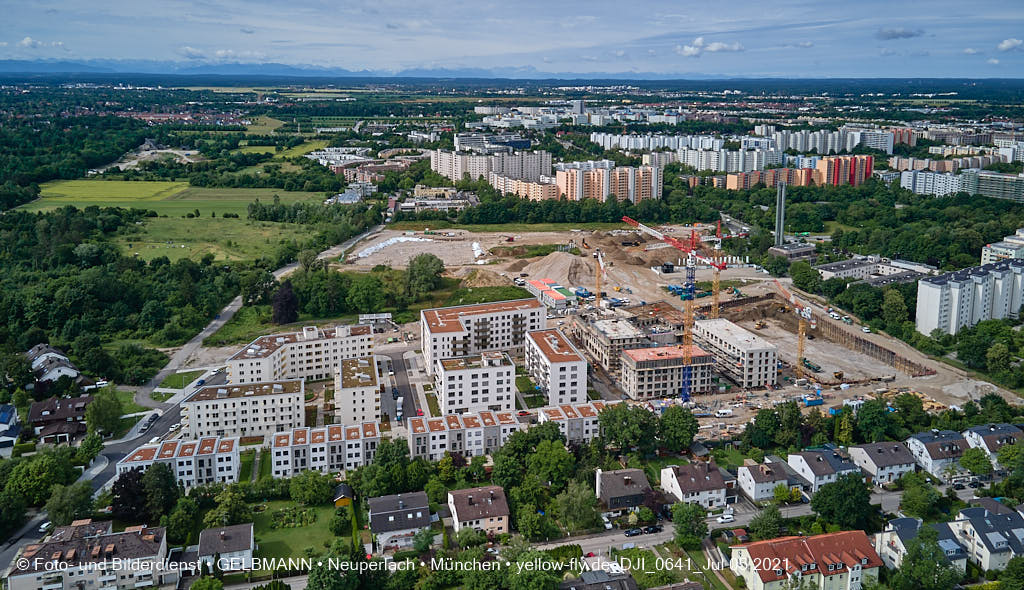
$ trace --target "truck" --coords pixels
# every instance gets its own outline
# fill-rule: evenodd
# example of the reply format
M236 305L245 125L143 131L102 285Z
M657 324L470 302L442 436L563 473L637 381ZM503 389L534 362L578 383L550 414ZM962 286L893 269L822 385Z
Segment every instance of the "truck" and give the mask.
M805 396L804 401L805 407L819 406L824 404L823 398L816 396Z
M816 373L821 371L821 366L814 363L805 358L804 358L802 362L803 366L812 371Z
M734 412L733 411L732 409L721 409L716 411L715 416L718 417L728 417L732 416Z

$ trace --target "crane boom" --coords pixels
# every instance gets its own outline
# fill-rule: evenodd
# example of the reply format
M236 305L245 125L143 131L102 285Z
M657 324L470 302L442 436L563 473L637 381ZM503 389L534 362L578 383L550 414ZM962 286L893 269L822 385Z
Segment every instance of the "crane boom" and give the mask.
M596 261L595 264L595 305L598 310L600 309L601 301L601 276L604 270L603 254L599 248L595 250L594 257Z

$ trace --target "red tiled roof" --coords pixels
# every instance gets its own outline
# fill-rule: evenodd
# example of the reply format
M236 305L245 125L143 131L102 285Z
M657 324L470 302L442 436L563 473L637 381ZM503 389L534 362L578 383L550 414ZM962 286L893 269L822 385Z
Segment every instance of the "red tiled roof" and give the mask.
M746 548L752 561L756 563L780 563L781 573L777 569L761 568L757 569L761 582L766 583L786 579L791 571L801 571L801 566L809 566L814 563L815 569L804 569L804 575L812 574L833 575L845 572L857 562L863 569L880 567L882 562L865 533L858 530L819 535L811 537L787 537L741 545L735 548ZM830 572L829 565L835 566Z

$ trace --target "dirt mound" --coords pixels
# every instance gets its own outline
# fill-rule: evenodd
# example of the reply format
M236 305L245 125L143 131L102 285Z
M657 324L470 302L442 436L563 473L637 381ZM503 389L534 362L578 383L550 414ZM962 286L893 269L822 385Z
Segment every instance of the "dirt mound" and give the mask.
M524 259L520 259L512 263L508 266L508 271L513 272L520 272L530 264L528 260Z
M521 270L529 273L530 278L537 279L549 278L565 286L573 286L591 284L594 273L594 268L591 259L564 252L554 252L531 263Z
M463 282L463 287L482 287L505 286L510 284L509 280L492 271L483 269L469 269L470 271L466 276Z

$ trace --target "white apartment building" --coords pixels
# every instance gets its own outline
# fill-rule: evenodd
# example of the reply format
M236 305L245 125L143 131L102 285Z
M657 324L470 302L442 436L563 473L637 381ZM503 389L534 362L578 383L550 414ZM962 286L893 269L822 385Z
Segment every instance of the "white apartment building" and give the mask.
M512 433L525 429L529 425L519 422L513 412L499 412L483 411L478 413L456 414L436 418L416 417L407 419L407 432L410 457L414 459L421 457L430 461L439 461L447 453L469 457L491 454L503 446Z
M380 441L380 432L377 422L368 422L354 425L331 425L315 428L299 428L273 435L270 439L270 447L272 464L271 473L274 478L288 478L308 470L316 470L326 474L351 470L369 464L373 459Z
M677 151L677 161L698 170L707 170L723 172L746 172L765 169L768 165L780 165L786 160L783 150L772 149L727 150L723 149L712 150L684 148Z
M983 247L981 257L981 264L984 265L998 262L1002 260L1011 259L1024 259L1024 228L1019 228L1013 235L1005 236L1002 241L989 244Z
M741 387L746 388L762 387L776 384L778 370L777 347L763 339L727 320L719 318L695 321L693 329L694 343L715 357L718 371Z
M434 384L439 406L442 414L454 414L473 413L486 410L495 411L512 411L515 406L515 365L505 352L489 351L478 355L455 358L439 359L436 363L434 378Z
M559 329L547 329L527 332L525 361L527 370L536 385L542 388L550 405L572 404L585 402L587 398L587 362L579 351Z
M260 436L304 426L304 381L297 379L292 380L241 384L227 384L203 387L182 402L182 412L188 419L184 421L186 435L191 438L214 436Z
M558 426L567 444L587 444L600 435L599 414L607 407L620 402L616 401L595 401L587 403L573 405L567 404L556 406L545 407L538 409L538 423L553 422Z
M912 435L906 441L907 447L922 470L943 481L947 480L950 473L954 473L960 470L959 460L965 450L969 448L966 439L960 433L947 430L943 431L933 430Z
M675 465L664 467L661 471L661 487L669 495L679 502L698 504L708 509L726 506L726 486L724 479L715 462L712 460L708 462L698 461L684 465Z
M705 149L719 150L724 146L725 138L707 135L664 135L658 134L636 135L625 135L614 133L601 133L595 132L590 134L590 140L608 150L618 149L625 151L647 151L663 149L678 150L682 148Z
M921 195L927 195L944 196L957 193L965 190L961 176L956 174L918 170L905 170L900 173L900 187Z
M200 485L215 483L233 483L238 480L239 466L239 441L235 438L220 438L212 436L194 440L183 439L165 441L157 444L143 445L117 462L116 471L119 476L124 473L136 469L144 470L154 463L166 463L173 473L177 482L187 489Z
M655 347L622 350L620 386L631 399L637 400L678 396L682 395L686 365L684 345L672 345ZM686 394L707 393L712 390L711 374L715 361L712 355L696 346L690 346L689 390Z
M436 360L473 355L488 351L504 351L514 354L522 354L527 331L546 329L546 307L535 298L422 310L420 319L421 337L425 368L432 375L436 369Z
M313 326L304 327L301 332L268 335L258 338L227 360L228 378L231 383L245 383L262 382L296 378L310 380L333 379L341 360L369 355L373 352L372 326L367 325L347 325L324 329Z
M479 155L438 149L430 152L431 170L456 182L468 175L471 180L488 177L491 172L503 176L532 181L539 181L542 176L550 176L552 164L551 153L544 151L505 153Z
M945 334L955 334L982 321L992 319L1017 318L1024 300L1024 260L1016 259L961 270L934 277L923 278L918 283L918 292L916 318L916 330L928 336L936 329Z
M367 422L378 422L381 418L381 386L378 366L374 356L342 360L335 378L335 413L340 424L355 424Z

